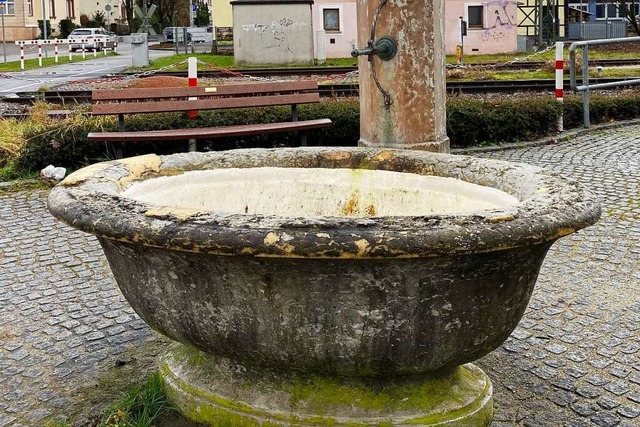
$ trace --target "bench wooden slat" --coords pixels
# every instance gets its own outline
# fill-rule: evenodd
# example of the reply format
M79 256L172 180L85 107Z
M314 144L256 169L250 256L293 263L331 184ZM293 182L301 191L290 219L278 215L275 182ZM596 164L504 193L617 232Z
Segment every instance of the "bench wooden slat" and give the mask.
M331 119L315 119L295 122L285 122L228 126L201 128L193 128L152 131L118 132L92 132L88 134L88 141L113 142L157 141L168 140L175 140L198 139L228 137L280 132L295 131L328 127L332 124Z
M156 101L122 103L118 104L97 104L92 107L92 115L98 115L144 113L176 112L183 111L217 109L228 109L254 107L262 107L279 105L302 104L319 102L320 98L318 93L302 93L304 94L282 95L275 95L254 97L217 98L192 100L154 102Z
M243 94L262 94L282 92L295 92L317 90L317 82L308 80L293 81L268 83L255 83L231 85L225 85L206 87L181 87L159 88L135 88L113 89L96 90L92 91L92 100L97 101L111 101L145 99L176 98L182 98L192 96L223 96Z

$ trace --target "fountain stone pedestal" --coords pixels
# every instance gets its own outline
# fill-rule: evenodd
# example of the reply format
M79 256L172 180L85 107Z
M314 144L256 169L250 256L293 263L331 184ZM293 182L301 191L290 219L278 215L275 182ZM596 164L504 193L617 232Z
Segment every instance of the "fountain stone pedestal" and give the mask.
M492 421L492 387L487 375L470 363L497 348L509 336L524 313L545 254L555 240L596 222L601 212L595 197L568 181L532 166L427 152L447 152L442 0L391 1L358 0L360 73L361 119L361 146L370 148L310 148L154 155L97 164L72 174L50 193L49 208L56 217L99 238L120 289L136 312L154 329L180 343L168 351L160 366L170 399L186 417L215 426L335 425L352 426L428 425L433 426L486 426Z
M176 345L165 355L160 368L167 385L168 398L189 418L212 425L295 425L376 426L417 425L459 426L483 426L489 424L493 413L491 384L484 372L472 364L466 364L438 374L386 378L370 377L338 377L319 375L305 375L289 371L269 370L235 364L228 359L207 356L188 346Z
M550 245L557 239L595 222L601 213L595 197L566 180L532 166L418 151L353 148L299 148L144 156L97 164L72 174L50 193L49 210L58 218L99 238L118 284L131 306L152 328L180 343L168 352L161 367L170 398L186 417L213 425L488 425L492 415L492 388L486 375L470 363L498 347L512 332L526 309L541 264Z

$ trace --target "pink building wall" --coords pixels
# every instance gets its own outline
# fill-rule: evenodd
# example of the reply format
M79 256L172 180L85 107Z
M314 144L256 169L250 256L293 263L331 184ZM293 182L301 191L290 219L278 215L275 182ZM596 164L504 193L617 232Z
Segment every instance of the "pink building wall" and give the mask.
M349 57L353 46L357 44L357 23L356 0L337 1L335 0L315 0L312 11L313 17L314 41L314 51L317 58L317 43L315 37L315 30L323 28L324 9L338 9L340 30L326 31L326 58L342 58Z
M467 35L464 39L464 55L510 53L517 51L517 1L511 0L492 0L481 2L454 0L445 0L445 46L446 54L455 54L458 42L459 16L469 23L468 6L483 6L483 19L482 26L478 28L468 28Z
M483 1L445 0L445 48L446 54L455 54L458 41L459 16L468 21L468 6L483 6L483 20L481 27L468 29L467 35L464 39L464 55L483 54L514 53L517 49L517 0L493 0ZM317 58L317 43L315 37L315 30L324 28L323 9L338 9L340 21L340 31L326 31L326 58L340 58L349 57L353 46L357 44L357 23L356 0L315 0L312 10L314 35L314 51Z

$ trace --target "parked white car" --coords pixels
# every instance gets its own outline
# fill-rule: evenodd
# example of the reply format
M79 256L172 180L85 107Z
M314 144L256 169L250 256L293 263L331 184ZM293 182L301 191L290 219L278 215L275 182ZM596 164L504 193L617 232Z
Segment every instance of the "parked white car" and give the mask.
M87 50L102 50L103 48L114 49L116 41L116 38L112 36L109 32L101 28L75 28L70 34L68 38L76 40L80 39L87 40L83 47ZM72 52L83 48L82 43L71 43L69 47Z

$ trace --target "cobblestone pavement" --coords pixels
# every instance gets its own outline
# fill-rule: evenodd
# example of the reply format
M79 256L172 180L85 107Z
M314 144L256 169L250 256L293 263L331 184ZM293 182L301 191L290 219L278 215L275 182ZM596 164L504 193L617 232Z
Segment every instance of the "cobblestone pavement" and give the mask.
M545 262L532 301L520 325L502 347L478 362L494 381L496 410L495 426L640 426L640 161L640 126L636 125L576 137L574 141L551 146L523 148L477 155L541 165L589 185L602 197L604 218L596 225L555 243ZM45 210L45 192L0 195L0 427L41 425L47 415L70 409L77 387L128 348L137 346L152 335L135 315L116 288L96 239L56 222Z

